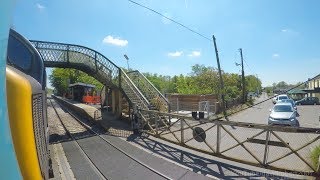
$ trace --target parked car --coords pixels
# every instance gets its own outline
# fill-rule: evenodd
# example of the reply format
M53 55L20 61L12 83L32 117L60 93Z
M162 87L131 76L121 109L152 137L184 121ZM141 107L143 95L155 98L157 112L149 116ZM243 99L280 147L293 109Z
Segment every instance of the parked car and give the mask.
M283 99L278 102L279 103L290 103L297 113L297 108L296 104L294 100L289 98L290 99Z
M289 99L289 98L286 94L282 94L277 96L272 100L274 104L275 104L280 101L285 99Z
M305 98L304 98L300 100L295 102L297 106L298 105L319 105L319 98L317 97L307 97Z
M292 106L291 103L283 102L278 102L278 103L274 105L274 107L270 110L271 112L268 119L268 124L271 125L281 125L290 126L299 127L299 122L297 118L297 113Z

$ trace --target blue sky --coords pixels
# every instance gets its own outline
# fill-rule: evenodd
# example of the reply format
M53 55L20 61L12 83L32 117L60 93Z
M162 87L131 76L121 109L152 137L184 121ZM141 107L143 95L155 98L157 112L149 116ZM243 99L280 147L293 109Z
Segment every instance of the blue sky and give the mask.
M92 0L88 1L82 0L36 0L16 0L16 4L12 23L15 29L29 39L53 41L83 45L94 49L102 53L119 66L127 67L123 54L128 54L130 67L143 72L148 72L169 75L187 74L191 72L191 66L195 64L217 67L214 51L213 43L161 17L126 0ZM257 74L262 81L264 86L270 85L274 82L285 81L289 83L303 81L320 73L320 31L319 14L320 1L286 0L244 0L240 1L220 0L136 0L137 2L154 9L167 16L178 21L210 38L214 34L217 40L222 69L227 72L240 73L240 67L235 66L235 62L240 62L239 48L242 48L247 65L244 66L246 74Z

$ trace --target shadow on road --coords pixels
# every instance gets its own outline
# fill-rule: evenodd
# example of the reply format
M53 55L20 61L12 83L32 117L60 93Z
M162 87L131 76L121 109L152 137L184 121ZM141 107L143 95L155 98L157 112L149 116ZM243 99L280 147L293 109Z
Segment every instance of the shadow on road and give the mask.
M171 160L188 167L192 169L194 172L203 174L204 175L211 175L218 178L225 179L233 179L237 178L248 179L259 179L263 178L268 179L293 179L294 175L293 174L291 178L283 176L285 174L278 171L279 175L271 174L261 171L257 171L221 162L203 157L178 149L169 145L158 142L148 138L148 135L142 134L144 135L132 135L127 138L127 140L133 142L142 147L151 151L156 154Z

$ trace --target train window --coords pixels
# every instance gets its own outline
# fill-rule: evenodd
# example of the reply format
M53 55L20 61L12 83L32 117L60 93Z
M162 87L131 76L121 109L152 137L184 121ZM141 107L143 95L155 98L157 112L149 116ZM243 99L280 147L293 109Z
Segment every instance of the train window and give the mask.
M28 48L21 42L13 36L10 36L8 43L8 59L9 63L25 71L27 71L31 68L32 60L32 54Z

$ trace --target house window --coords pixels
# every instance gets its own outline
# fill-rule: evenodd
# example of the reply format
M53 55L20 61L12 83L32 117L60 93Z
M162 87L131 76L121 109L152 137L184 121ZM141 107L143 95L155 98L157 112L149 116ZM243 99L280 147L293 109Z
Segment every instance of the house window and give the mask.
M309 84L309 89L312 89L312 82L311 81L307 84Z

